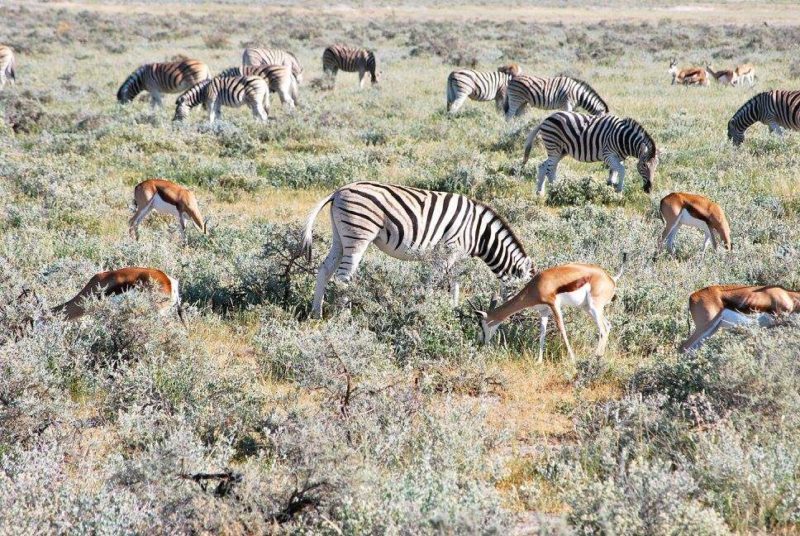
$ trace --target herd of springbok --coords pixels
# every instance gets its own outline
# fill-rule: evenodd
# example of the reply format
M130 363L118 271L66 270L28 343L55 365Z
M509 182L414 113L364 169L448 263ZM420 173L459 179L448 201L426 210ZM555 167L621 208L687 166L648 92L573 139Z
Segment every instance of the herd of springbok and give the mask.
M313 309L320 315L326 282L335 274L348 282L370 242L397 259L417 259L440 245L482 259L503 283L510 278L531 277L524 287L501 305L495 297L488 311L475 310L482 330L481 340L487 344L503 322L515 313L530 308L540 312L539 362L543 358L546 328L552 316L570 357L575 359L564 324L561 306L580 307L594 320L598 331L597 355L604 355L611 328L604 309L614 299L627 255L615 277L596 265L571 263L537 271L508 224L488 206L460 195L367 182L345 186L318 204L307 221L302 244L310 260L313 218L328 203L332 203L333 247L319 271ZM492 72L454 71L448 80L448 111L455 113L467 97L478 101L493 100L506 111L526 106L568 110L551 116L529 135L525 161L535 138L541 133L550 158L540 168L540 189L545 175L553 181L558 160L568 154L581 161L605 161L612 171L608 181L622 191L623 159L637 155L647 193L659 158L654 141L635 120L608 115L607 103L585 82L567 77L543 78L523 75L519 65ZM183 91L194 100L186 106L208 105L214 92L223 92L226 105L242 105L246 89L231 84L259 81L264 88L257 101L267 100L269 91L282 91L282 100L294 102L303 70L293 53L277 49L247 49L242 67L230 69L217 78L230 81L216 88L206 65L195 61L143 65L128 78L118 93L119 102L130 101L139 91L150 91L152 102L159 103L161 93ZM688 308L696 329L680 347L685 351L693 350L718 330L738 325L769 326L781 315L800 312L800 293L777 286L714 285L692 293ZM89 299L118 296L134 288L147 288L155 292L155 309L163 315L175 308L184 322L178 281L155 268L130 267L95 274L77 295L50 311L73 321L85 315ZM706 197L677 191L662 198L659 208L665 225L656 250L675 254L674 240L681 226L693 227L704 233L703 256L710 245L717 250L717 235L728 252L733 248L729 224L722 208ZM203 234L208 229L193 191L165 179L149 179L137 185L133 191L134 213L129 222L130 237L139 240L139 226L152 211L176 218L184 244L189 221ZM743 140L743 130L757 120L770 124L771 130L799 125L781 123L759 99L796 107L794 93L775 91L754 96L729 123L729 137L737 144ZM323 71L331 78L340 70L359 73L359 88L368 72L374 84L380 79L374 51L337 45L324 50ZM707 86L710 78L723 85L755 84L755 69L750 63L719 71L710 66L679 69L674 59L669 68L673 84ZM0 90L7 81L16 82L16 60L12 48L0 45ZM595 115L573 114L571 106L581 106ZM606 146L598 143L594 133L604 132ZM454 302L458 301L458 283L454 282ZM582 138L575 128L586 131Z

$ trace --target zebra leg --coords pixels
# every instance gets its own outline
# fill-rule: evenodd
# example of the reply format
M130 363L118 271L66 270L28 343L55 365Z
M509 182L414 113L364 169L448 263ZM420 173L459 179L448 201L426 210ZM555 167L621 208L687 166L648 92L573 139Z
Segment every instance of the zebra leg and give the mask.
M322 318L322 307L326 286L340 262L342 257L342 245L337 231L334 225L332 243L329 253L319 268L315 290L312 306L312 316Z
M459 302L460 294L460 285L458 279L453 278L450 283L451 287L451 293L452 305L454 308L458 306Z
M537 179L537 194L540 196L544 195L544 182L546 177L549 173L549 167L551 163L550 157L540 164L538 168Z
M549 158L550 164L548 168L548 180L550 184L554 183L557 177L557 167L562 157L560 155L556 155Z
M612 186L616 186L618 182L619 176L618 170L620 166L620 162L617 156L613 154L609 154L604 157L604 162L609 168L609 175L607 181L607 185Z
M775 122L774 121L769 123L769 126L770 132L782 137L784 133L783 129Z
M455 100L449 105L449 112L454 115L463 105L465 101L469 96L465 94L459 94Z
M268 121L268 114L267 107L264 102L267 97L266 95L263 99L256 98L254 102L251 104L251 108L253 116L257 119L261 121Z
M161 107L163 106L162 101L161 94L158 92L150 92L150 102L151 108Z
M3 72L0 72L0 91L3 90L4 87L6 83L6 78Z
M572 101L571 100L567 100L564 107L565 111L570 112L572 112L574 109L574 105Z
M363 89L365 80L366 72L365 70L359 70L359 81L358 83L359 89Z
M617 159L614 164L616 168L615 170L618 177L616 184L616 191L619 193L623 192L624 188L624 183L625 169L623 164Z
M343 246L343 255L336 271L336 280L341 282L348 283L356 272L366 250L374 238L373 237L368 240L355 240Z

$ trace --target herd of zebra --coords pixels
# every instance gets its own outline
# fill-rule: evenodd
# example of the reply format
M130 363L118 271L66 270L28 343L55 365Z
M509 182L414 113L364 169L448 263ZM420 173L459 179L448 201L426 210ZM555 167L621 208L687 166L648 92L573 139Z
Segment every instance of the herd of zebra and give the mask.
M373 182L356 182L340 188L319 202L312 210L303 229L302 252L311 260L314 219L327 204L331 204L332 239L330 251L318 270L311 315L321 317L326 285L333 276L343 282L351 281L370 243L394 258L405 260L439 258L446 272L463 257L480 257L501 282L501 292L505 298L507 282L530 278L524 287L500 306L494 298L487 312L475 310L481 326L483 342L488 342L504 320L522 309L533 308L541 314L539 360L543 353L547 323L553 318L571 358L575 359L563 323L562 306L581 307L596 322L599 338L596 354L603 356L611 327L603 309L613 299L628 254L623 254L619 273L613 277L597 265L574 263L537 270L511 226L493 208L463 195ZM548 157L538 167L537 193L544 194L544 180L555 181L557 165L565 155L583 162L604 162L609 168L608 184L623 191L626 157L636 157L645 193L650 193L659 158L656 142L635 119L613 116L606 101L586 82L566 76L548 78L523 74L520 65L510 64L493 71L457 70L448 75L446 91L448 113L455 114L467 100L494 101L508 119L521 115L527 106L556 111L539 123L526 138L522 167L527 162L535 139L541 138ZM268 119L270 93L278 93L283 104L294 109L304 71L295 55L285 50L248 48L244 52L241 67L232 67L213 77L203 62L190 60L142 65L127 78L117 93L118 102L127 103L146 90L153 106L160 105L163 94L178 93L174 120L186 119L191 108L203 105L212 121L219 117L221 106L249 106L257 119ZM777 286L715 285L691 294L689 308L696 331L681 345L683 350L693 349L719 329L736 325L771 325L779 314L800 313L800 293ZM83 316L87 297L117 295L144 283L163 296L157 307L162 313L176 307L183 321L178 281L153 268L130 267L96 274L74 298L52 310L73 319ZM733 247L728 222L720 206L700 195L676 192L662 198L659 209L665 225L659 244L674 254L674 238L682 225L698 228L705 234L703 255L710 244L717 248L715 232L729 251ZM189 220L203 233L207 230L195 195L185 187L166 180L152 178L137 185L134 191L135 214L128 223L131 236L138 240L138 226L152 210L177 217L183 237ZM736 146L744 142L744 132L757 121L779 134L786 128L800 131L800 91L773 90L756 94L735 113L728 124L728 137ZM333 80L339 70L358 73L360 89L368 72L373 85L381 79L375 52L336 44L325 49L322 58L323 72ZM7 80L16 81L14 51L0 45L0 90ZM459 281L449 280L454 307L459 303Z

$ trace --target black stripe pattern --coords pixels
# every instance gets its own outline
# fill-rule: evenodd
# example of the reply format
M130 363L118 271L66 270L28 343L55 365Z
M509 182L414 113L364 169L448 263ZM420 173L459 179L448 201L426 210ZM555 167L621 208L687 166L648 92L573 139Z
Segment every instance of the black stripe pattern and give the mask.
M298 99L298 85L290 67L283 65L263 65L257 66L232 67L221 72L217 77L258 76L267 81L270 91L278 94L282 103L287 104L290 108L294 108Z
M447 110L452 113L457 112L468 98L477 101L487 101L494 100L498 109L502 109L506 94L506 89L512 77L520 74L520 69L518 65L499 67L497 71L483 72L465 69L451 72L447 81Z
M300 63L294 54L285 50L272 48L246 48L243 53L242 64L243 67L250 66L279 65L290 67L294 76L298 83L302 83L304 70Z
M213 121L221 115L221 106L236 107L246 105L250 107L255 117L264 121L268 119L268 114L265 103L268 98L268 83L263 79L256 76L248 76L244 77L219 77L198 83L176 99L176 111L173 120L182 120L186 118L191 108L201 105L209 112L209 121Z
M655 142L642 126L633 119L607 115L587 115L574 112L556 112L545 119L531 134L526 142L524 164L527 160L531 148L536 135L540 135L549 157L539 166L538 191L540 195L544 193L544 180L545 176L554 181L558 162L566 155L583 162L605 162L610 168L609 184L615 185L622 192L625 169L622 163L628 156L638 158L637 170L643 178L645 192L650 191L658 159Z
M745 103L734 115L728 123L728 138L737 146L745 140L744 132L756 122L760 122L768 126L771 132L782 134L782 129L800 130L800 91L774 90L757 94Z
M335 80L336 75L339 70L346 72L355 72L359 73L359 86L363 88L366 73L370 74L371 84L376 84L379 82L380 74L378 70L378 63L373 51L368 50L361 48L338 44L327 47L324 51L322 58L323 71L331 80Z
M564 76L546 78L527 75L516 76L509 82L504 107L506 118L510 119L521 114L527 106L548 110L562 110L571 111L577 107L581 107L591 114L596 115L607 113L609 109L607 104L602 98L589 84L584 81Z
M210 71L204 63L194 60L185 60L178 62L145 64L141 66L126 79L117 92L117 100L121 103L128 103L143 91L147 91L151 97L151 106L161 105L161 93L175 93L184 92L199 82L210 78Z

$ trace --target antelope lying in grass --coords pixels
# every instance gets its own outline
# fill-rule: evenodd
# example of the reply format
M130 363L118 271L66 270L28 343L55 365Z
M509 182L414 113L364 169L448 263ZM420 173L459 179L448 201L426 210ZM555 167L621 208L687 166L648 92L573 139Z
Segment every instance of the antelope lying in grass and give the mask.
M185 230L187 217L191 219L197 228L205 234L207 222L203 220L194 193L182 186L167 180L159 179L151 179L139 183L134 190L134 199L135 213L129 221L129 233L132 238L139 239L138 226L152 210L168 215L172 215L178 219L182 238L186 240Z
M482 326L482 343L488 343L499 327L501 323L514 314L528 308L533 308L541 314L540 325L540 340L538 362L542 361L543 357L547 324L552 315L567 348L570 357L574 362L575 356L568 339L564 325L561 306L565 305L583 308L596 323L599 334L599 341L596 351L596 356L602 356L605 351L611 327L610 322L604 317L604 307L612 301L616 292L616 283L623 273L627 255L623 255L622 265L618 274L612 277L599 266L588 264L566 264L544 270L534 275L524 288L506 302L496 307L496 300L493 301L488 312L475 310Z
M753 84L754 86L755 70L754 65L747 63L736 66L734 71L736 78L734 84L738 85L746 80L752 88Z
M774 325L779 315L800 313L800 292L788 290L779 286L714 285L694 292L689 298L689 312L695 325L695 330L681 346L682 351L691 351L700 346L702 342L720 329L726 329L741 325L768 327Z
M703 256L711 243L716 251L717 243L714 235L714 231L719 235L726 249L731 251L732 245L730 234L730 228L724 212L721 207L706 197L694 194L675 192L664 197L660 204L660 213L665 223L665 227L662 233L659 245L659 251L663 249L665 245L671 254L675 253L674 240L681 226L685 225L694 227L704 232L705 236L703 247Z
M736 73L732 70L725 70L715 71L711 65L707 65L706 68L707 73L711 75L716 81L722 85L727 85L732 86L736 85L737 79Z
M674 58L670 64L669 72L672 76L672 85L676 84L676 82L683 85L697 85L708 86L708 78L704 69L697 67L692 67L684 69L678 69L676 60Z
M53 314L66 316L67 320L75 320L86 314L85 301L100 296L116 296L138 287L149 288L162 295L155 305L161 316L166 314L175 306L181 322L185 324L181 304L178 281L159 270L150 268L128 267L116 270L101 272L94 275L79 293L70 300L52 309Z

